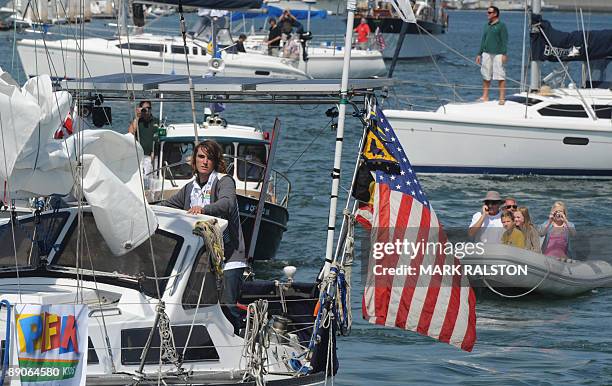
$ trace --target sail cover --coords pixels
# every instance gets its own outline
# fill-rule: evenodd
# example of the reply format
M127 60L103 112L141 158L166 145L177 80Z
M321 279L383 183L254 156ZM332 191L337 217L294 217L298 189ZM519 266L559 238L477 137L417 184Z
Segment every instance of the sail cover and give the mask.
M53 194L78 196L76 192L81 184L83 195L91 207L99 230L113 254L120 255L144 242L157 229L157 218L143 198L143 187L140 181L138 160L143 158L143 150L131 134L122 134L108 130L84 130L62 141L53 139L53 134L62 125L70 110L72 97L65 91L54 92L48 75L32 78L21 88L5 73L0 69L0 155L0 181L6 183L9 191L18 193L20 197L46 196ZM77 159L82 162L83 177L79 184L75 179Z
M152 0L150 1L141 1L148 4L152 3L157 4L174 5L176 6L181 5L185 7L195 7L211 9L228 10L259 8L262 6L263 0Z
M532 25L540 28L532 29L531 38L531 52L533 60L540 61L558 61L557 56L563 61L585 61L588 54L589 60L602 59L608 57L612 57L612 29L588 31L581 31L565 32L554 29L548 21L541 19L541 15L532 15Z

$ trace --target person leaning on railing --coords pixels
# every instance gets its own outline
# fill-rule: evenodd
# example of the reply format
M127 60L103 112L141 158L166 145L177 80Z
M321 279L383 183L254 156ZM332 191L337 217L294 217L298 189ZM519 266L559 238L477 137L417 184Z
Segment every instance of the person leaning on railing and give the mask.
M221 300L229 312L228 318L234 327L234 332L238 334L240 327L240 315L236 306L236 302L239 298L243 280L244 271L247 266L243 236L241 228L236 193L236 186L232 177L226 174L226 166L221 147L216 141L208 140L197 145L194 151L195 156L191 159L191 165L194 172L194 179L167 200L162 201L161 205L186 210L190 214L204 214L224 219L228 221L227 227L223 233L225 262L224 267L224 287Z

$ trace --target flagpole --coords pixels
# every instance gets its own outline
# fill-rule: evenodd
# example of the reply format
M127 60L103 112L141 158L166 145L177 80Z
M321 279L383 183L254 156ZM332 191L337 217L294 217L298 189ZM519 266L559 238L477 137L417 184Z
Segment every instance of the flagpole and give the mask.
M344 137L344 133L348 92L348 86L350 67L350 63L352 44L352 36L354 20L354 16L356 8L356 0L347 0L347 20L345 38L343 69L342 74L339 107L338 125L336 137L334 165L332 172L332 184L328 222L327 241L326 245L325 264L323 268L323 278L328 274L332 259L334 248L334 239L337 205L339 188L342 153L342 145Z

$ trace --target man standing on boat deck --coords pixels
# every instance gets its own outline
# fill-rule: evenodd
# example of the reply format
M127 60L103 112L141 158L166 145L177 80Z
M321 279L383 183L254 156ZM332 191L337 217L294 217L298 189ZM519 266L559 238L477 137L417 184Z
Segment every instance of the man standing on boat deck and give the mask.
M237 335L241 325L239 312L236 306L243 283L243 275L247 266L245 254L245 249L239 214L235 183L232 177L226 174L226 166L223 157L223 151L218 143L212 140L206 140L195 147L191 164L194 174L194 178L169 199L162 202L161 205L186 210L190 214L204 214L225 219L229 222L223 233L224 261L224 286L221 301L223 305L224 312L234 327L234 331Z
M268 40L265 42L268 46L268 55L274 56L278 56L280 48L280 43L282 34L280 27L277 23L276 18L270 18L269 21L270 27L269 31Z
M508 36L507 29L504 23L499 20L500 12L498 8L494 6L490 6L487 10L488 23L485 25L478 56L476 58L476 63L481 65L481 72L483 79L483 92L481 100L485 101L489 101L489 91L492 80L499 80L499 105L505 104L505 72L504 65L507 60L507 48Z
M500 207L504 201L502 199L500 195L497 191L488 191L483 201L482 210L473 215L467 234L477 242L500 244L504 230L501 219Z
M143 100L139 104L135 111L135 117L128 128L128 132L134 135L143 148L144 156L142 162L142 169L145 176L152 172L153 167L154 147L154 139L160 125L159 119L153 116L151 109L151 102L147 100Z
M361 18L360 24L353 31L357 33L357 45L358 49L363 50L367 50L368 47L369 37L371 30L365 18Z

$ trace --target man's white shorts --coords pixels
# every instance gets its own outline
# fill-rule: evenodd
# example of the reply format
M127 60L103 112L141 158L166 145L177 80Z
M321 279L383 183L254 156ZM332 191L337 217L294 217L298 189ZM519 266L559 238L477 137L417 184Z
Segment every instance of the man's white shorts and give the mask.
M505 80L505 71L502 59L502 54L493 55L488 53L482 53L481 62L481 72L483 79L488 81L492 80Z

